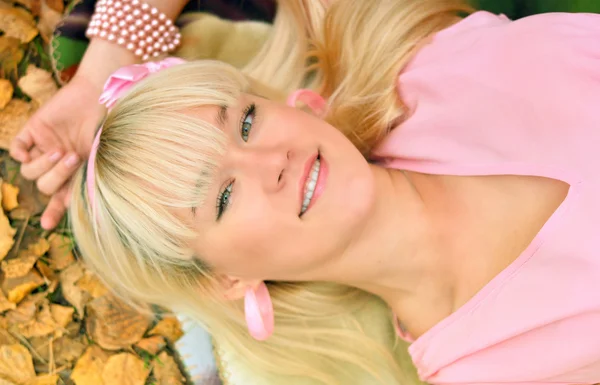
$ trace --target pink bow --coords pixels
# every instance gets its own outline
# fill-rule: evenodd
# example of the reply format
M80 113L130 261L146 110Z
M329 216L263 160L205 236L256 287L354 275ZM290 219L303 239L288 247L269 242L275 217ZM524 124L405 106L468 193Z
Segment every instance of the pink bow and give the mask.
M99 102L105 105L110 110L118 100L135 84L149 75L164 69L180 64L185 63L185 61L181 59L173 57L169 57L159 62L149 62L127 66L119 69L110 76L104 86L104 89L100 97Z

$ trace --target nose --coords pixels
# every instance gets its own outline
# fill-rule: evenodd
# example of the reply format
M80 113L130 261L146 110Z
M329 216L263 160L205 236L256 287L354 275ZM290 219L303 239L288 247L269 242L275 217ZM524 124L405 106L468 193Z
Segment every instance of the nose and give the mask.
M266 191L276 191L283 187L285 170L289 167L290 152L279 148L266 148L247 148L235 150L233 156L235 164L235 168L242 171L243 175L259 181Z

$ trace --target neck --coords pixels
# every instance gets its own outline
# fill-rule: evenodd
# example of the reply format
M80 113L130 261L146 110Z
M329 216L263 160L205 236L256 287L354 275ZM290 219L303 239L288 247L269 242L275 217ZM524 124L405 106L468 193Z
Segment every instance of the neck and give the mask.
M437 297L447 285L445 272L448 271L446 263L441 257L442 246L437 235L436 226L425 198L430 194L423 195L408 173L372 166L376 185L376 197L372 213L362 232L328 271L328 280L362 289L380 297L396 311L400 311L406 301L425 300L440 301Z

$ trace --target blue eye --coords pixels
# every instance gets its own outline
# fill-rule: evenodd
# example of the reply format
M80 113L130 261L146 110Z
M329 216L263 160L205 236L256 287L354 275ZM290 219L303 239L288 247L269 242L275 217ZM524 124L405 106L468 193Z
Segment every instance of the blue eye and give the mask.
M222 190L217 198L217 202L216 206L217 212L217 220L219 220L229 205L230 204L231 196L232 192L233 182L230 182L224 190Z
M241 127L240 132L242 139L246 142L248 141L250 133L253 123L256 112L256 108L255 104L251 104L246 110L243 115L243 119L241 123Z

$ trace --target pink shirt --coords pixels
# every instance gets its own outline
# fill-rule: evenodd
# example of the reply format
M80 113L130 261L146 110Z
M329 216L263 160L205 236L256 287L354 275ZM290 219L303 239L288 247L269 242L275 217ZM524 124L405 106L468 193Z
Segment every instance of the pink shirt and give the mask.
M520 256L463 306L412 343L410 353L422 379L433 384L591 384L600 382L600 15L580 14L545 14L514 21L484 12L478 12L436 36L399 76L399 92L411 111L411 116L391 133L372 154L386 166L430 174L465 175L531 175L557 179L570 184L568 196Z

